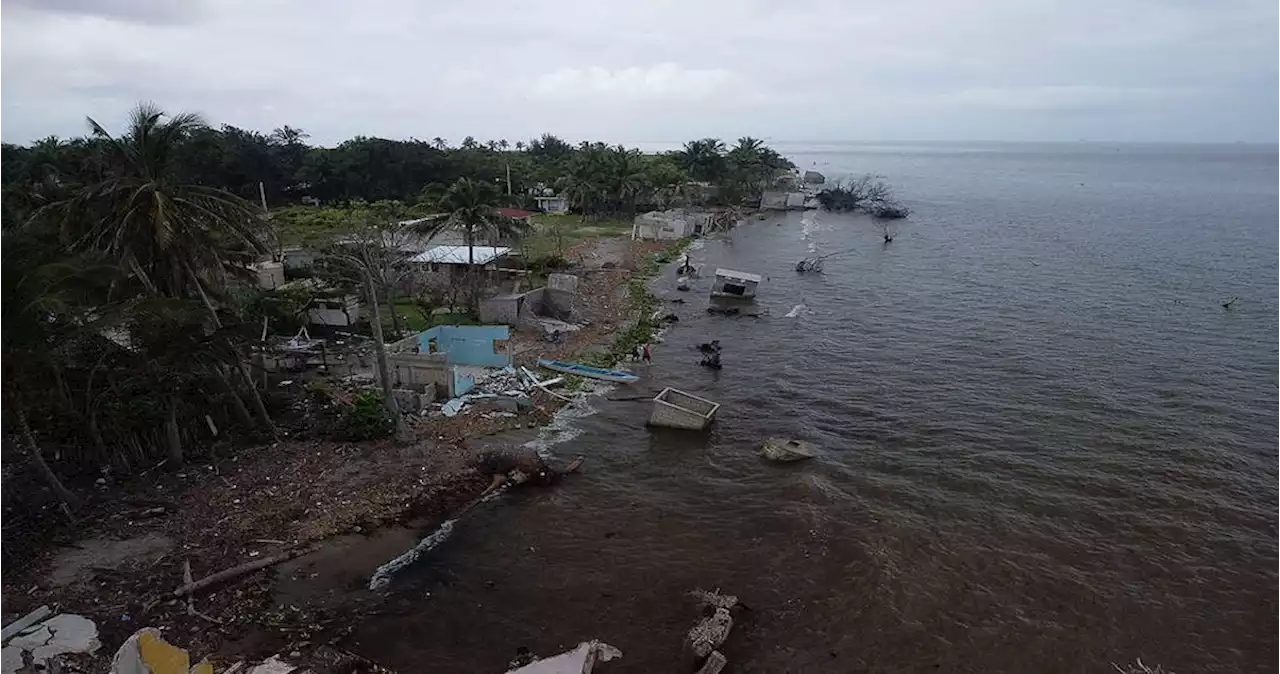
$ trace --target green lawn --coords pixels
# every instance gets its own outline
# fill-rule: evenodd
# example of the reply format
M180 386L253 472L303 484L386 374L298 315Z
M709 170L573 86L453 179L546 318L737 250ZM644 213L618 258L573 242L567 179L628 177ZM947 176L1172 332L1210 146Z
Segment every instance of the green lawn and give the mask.
M607 217L603 218L589 217L584 221L580 215L561 215L539 214L534 216L534 232L524 238L521 247L528 259L532 260L561 252L585 240L595 237L629 235L632 230L632 219L627 217Z
M438 325L470 325L476 322L471 316L465 313L436 313L430 316L424 316L419 305L407 299L400 299L395 302L396 311L402 318L402 327L411 332L419 332ZM384 309L383 324L385 330L390 330L392 326L390 316L386 314Z
M290 245L317 246L329 243L338 235L351 230L350 215L346 209L334 207L319 207L294 205L273 209L270 215L271 223L275 228L283 243Z

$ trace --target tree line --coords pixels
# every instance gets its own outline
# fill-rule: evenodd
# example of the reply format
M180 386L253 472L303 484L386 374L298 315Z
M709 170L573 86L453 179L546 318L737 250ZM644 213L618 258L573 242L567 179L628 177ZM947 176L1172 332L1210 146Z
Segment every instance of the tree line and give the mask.
M269 440L277 435L273 418L290 404L258 386L263 304L249 277L248 265L279 250L279 238L259 199L274 205L321 203L351 204L351 218L391 217L371 205L400 202L445 210L420 226L426 234L452 227L471 241L498 232L521 233L492 215L496 203L526 203L539 188L562 192L582 216L620 214L697 199L736 203L749 198L792 164L756 139L742 138L731 148L715 138L692 141L679 151L655 155L601 143L570 144L550 134L525 142L463 140L455 147L441 138L403 141L358 137L330 148L308 145L306 132L285 125L267 134L225 126L214 128L196 115L170 115L146 103L137 107L123 130L112 131L89 119L90 133L75 139L48 138L23 146L4 143L0 160L3 195L3 416L6 444L19 448L66 510L75 508L76 496L63 479L96 477L102 469L131 474L163 462L174 468L212 445ZM373 223L373 245L334 251L331 265L374 300L395 281L379 257L383 224Z
M793 168L792 163L754 137L743 137L730 147L718 139L695 139L676 152L648 154L623 146L591 141L573 145L549 133L528 141L495 140L482 143L469 136L455 146L442 138L397 140L358 136L332 147L309 146L305 131L286 125L265 134L228 125L187 129L167 168L183 183L216 187L251 202L264 198L270 206L309 203L341 204L353 200L418 202L426 185L447 185L461 178L498 185L513 196L512 205L533 205L528 193L539 186L568 195L576 211L586 214L621 214L645 206L663 206L708 197L699 191L710 189L712 202L733 205L757 195L760 187L779 172ZM96 134L70 140L51 136L24 146L5 143L0 149L5 216L21 216L33 208L64 196L68 186L97 183L110 174L113 151L108 141Z

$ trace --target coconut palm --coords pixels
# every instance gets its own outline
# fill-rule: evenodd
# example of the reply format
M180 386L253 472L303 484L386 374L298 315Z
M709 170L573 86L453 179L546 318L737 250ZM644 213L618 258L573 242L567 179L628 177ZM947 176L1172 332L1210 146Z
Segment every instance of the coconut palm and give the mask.
M725 146L723 142L714 138L705 138L698 140L686 142L682 150L675 152L677 159L693 179L703 181L716 181L723 175L725 162L724 158Z
M445 231L454 231L461 234L468 249L468 274L471 279L472 288L470 309L474 312L478 309L480 278L476 268L474 250L476 242L518 237L528 232L530 228L527 223L503 216L497 211L504 199L500 191L495 185L463 177L442 189L438 187L432 190L437 195L431 200L441 215L427 219L415 226L418 232L429 237L433 237Z
M177 156L184 141L205 125L199 116L187 113L168 116L151 103L140 104L132 111L125 134L116 138L94 119L88 119L94 137L104 145L108 167L102 180L86 186L70 197L37 212L36 218L50 217L60 228L63 239L74 253L100 255L113 262L142 295L159 298L198 299L204 304L214 328L223 326L214 302L223 296L229 277L245 273L247 265L269 252L270 231L257 206L224 190L199 184L185 184L177 178ZM271 427L267 411L239 358L229 364L243 381L264 426Z
M224 190L203 185L183 184L177 178L177 154L182 143L205 124L198 116L186 113L168 117L152 104L144 103L134 108L125 135L116 138L95 120L88 120L94 136L104 142L110 167L107 176L51 208L60 218L64 239L74 251L96 251L108 255L151 296L199 297L209 305L208 295L220 293L228 277L269 251L269 231L258 207Z
M639 150L629 150L619 144L611 153L611 163L610 170L613 196L618 202L627 204L632 215L634 215L637 201L649 186L644 170L644 156Z

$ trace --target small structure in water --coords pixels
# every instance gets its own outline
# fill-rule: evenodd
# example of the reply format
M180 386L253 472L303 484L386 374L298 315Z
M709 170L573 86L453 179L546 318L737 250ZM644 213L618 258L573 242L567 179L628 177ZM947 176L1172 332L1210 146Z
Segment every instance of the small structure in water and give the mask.
M758 286L762 279L760 275L720 268L715 270L715 280L711 292L711 297L733 299L755 299Z
M800 273L809 272L821 272L823 269L824 257L811 257L803 259L796 264L795 270Z
M692 430L706 430L712 422L721 404L679 390L667 387L653 399L654 405L647 425Z

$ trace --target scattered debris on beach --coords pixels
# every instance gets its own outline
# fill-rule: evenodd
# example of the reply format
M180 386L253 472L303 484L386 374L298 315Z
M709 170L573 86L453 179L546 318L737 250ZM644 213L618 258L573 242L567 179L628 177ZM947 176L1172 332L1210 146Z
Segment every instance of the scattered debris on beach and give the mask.
M3 628L2 674L14 674L20 672L36 672L38 667L47 672L60 671L61 656L72 654L92 654L101 647L97 626L92 620L80 615L60 613L56 614L46 605L38 608Z
M539 659L526 651L519 654L506 674L591 674L596 664L619 658L623 655L619 649L597 640L583 642L573 649L557 655Z

